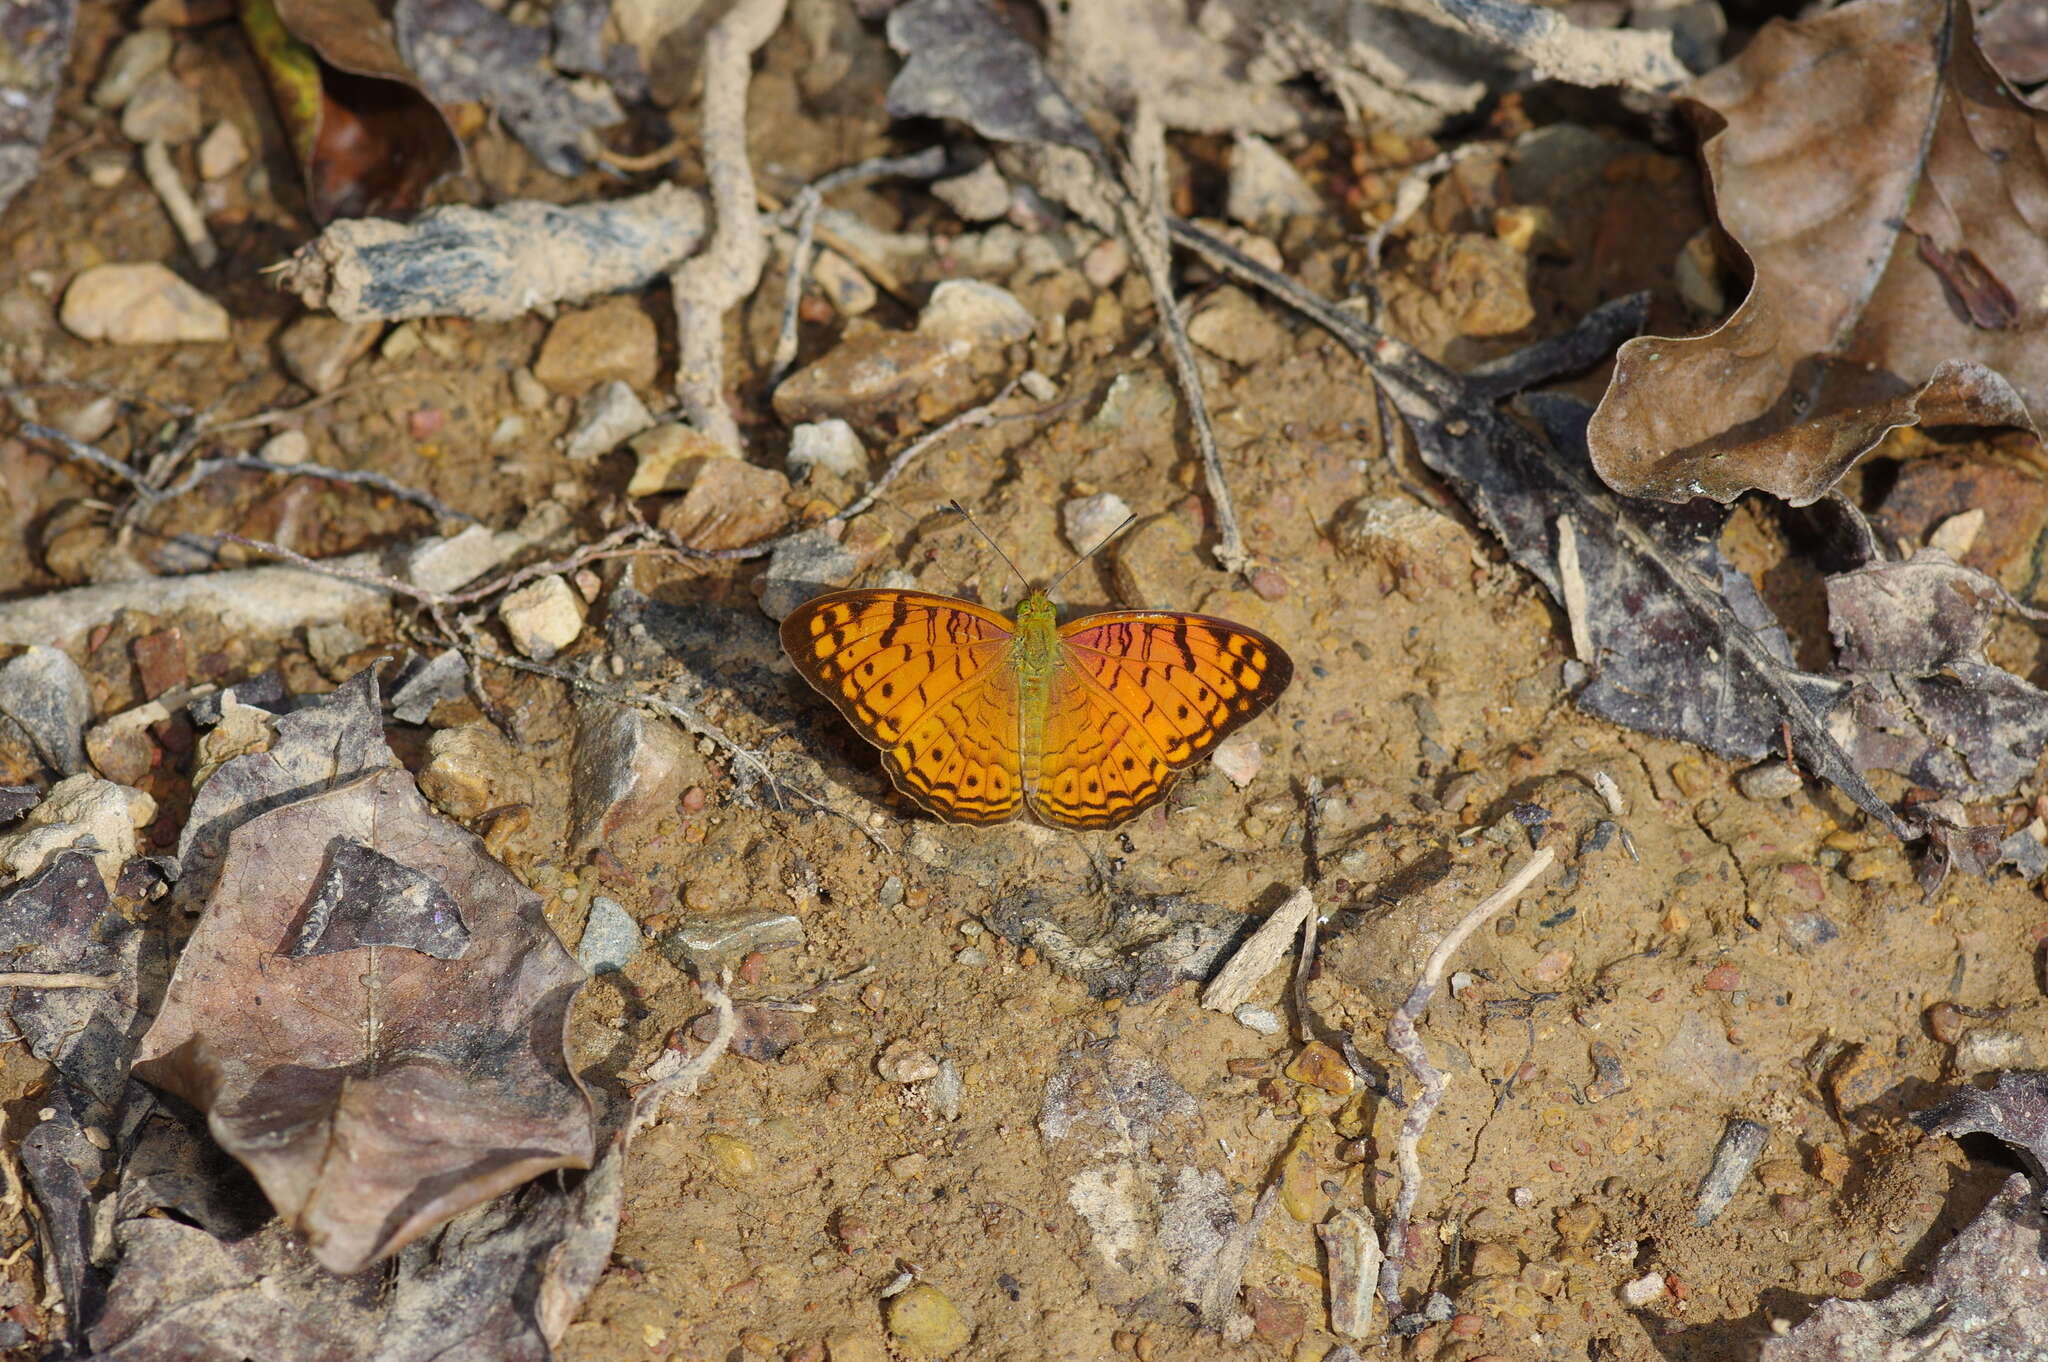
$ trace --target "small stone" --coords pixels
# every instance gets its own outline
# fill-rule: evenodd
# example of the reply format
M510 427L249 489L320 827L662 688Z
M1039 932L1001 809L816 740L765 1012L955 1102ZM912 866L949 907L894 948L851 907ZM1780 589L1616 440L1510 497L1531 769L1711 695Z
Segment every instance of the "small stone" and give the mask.
M310 440L303 430L287 429L271 437L260 446L257 452L258 457L270 463L289 466L304 463L310 458Z
M886 1164L891 1174L901 1180L909 1180L921 1174L929 1161L925 1155L913 1152L890 1159Z
M525 801L530 784L517 751L494 727L482 722L434 731L427 744L428 758L417 779L422 791L442 812L459 821L471 819L491 809Z
M1322 199L1287 159L1259 137L1239 132L1234 141L1230 167L1225 212L1230 219L1253 229L1268 229L1286 218L1324 214L1327 210Z
M1256 595L1267 601L1275 601L1285 598L1288 588L1287 578L1272 566L1261 566L1252 573L1248 584Z
M359 632L338 620L309 625L306 630L307 651L318 668L330 677L339 676L344 670L344 662L364 647L366 642Z
M979 223L997 220L1007 216L1011 202L1011 187L991 160L984 160L969 173L934 182L931 187L932 193L966 223Z
M1960 1076L1967 1077L1998 1070L2035 1067L2033 1049L2026 1037L2014 1031L1994 1028L1976 1028L1965 1033L1955 1045L1953 1067Z
M1808 910L1785 915L1781 920L1781 930L1797 950L1808 951L1835 941L1840 935L1840 930L1830 917L1820 911Z
M1279 1159L1279 1197L1281 1204L1293 1219L1302 1224L1319 1224L1329 1212L1331 1201L1315 1152L1316 1147L1325 1137L1334 1135L1326 1119L1306 1120L1297 1128Z
M1961 561L1970 550L1985 527L1987 514L1983 507L1973 507L1958 514L1950 516L1940 522L1927 536L1927 546L1947 554L1950 558Z
M847 338L816 362L788 378L776 389L772 401L777 416L790 425L839 417L868 433L889 435L909 425L942 420L972 403L979 384L973 361L974 345L919 332L874 331Z
M1112 573L1120 602L1131 608L1171 608L1183 598L1191 575L1201 570L1196 532L1181 515L1169 513L1147 518L1125 533L1115 545Z
M1061 520L1064 536L1075 552L1085 554L1097 549L1131 517L1130 509L1122 498L1111 492L1100 492L1089 495L1071 498L1061 505Z
M111 147L102 147L82 153L79 162L90 184L99 189L110 189L120 184L128 175L134 153Z
M590 974L621 971L640 947L641 937L639 926L618 902L603 894L593 898L577 953L578 963Z
M1277 358L1288 344L1288 331L1250 295L1232 285L1218 290L1187 324L1188 338L1197 346L1235 365L1250 366Z
M812 281L841 317L855 317L872 310L880 300L878 290L863 271L834 250L823 249L818 252L812 271Z
M887 908L901 905L904 897L904 883L901 876L891 874L885 878L878 890L876 900L879 906Z
M279 358L288 374L318 395L336 391L346 380L349 368L375 346L382 329L381 323L348 323L332 316L309 314L291 323L277 339Z
M1742 976L1735 966L1724 964L1712 967L1702 979L1700 986L1703 990L1717 992L1733 992L1742 988Z
M1177 400L1165 379L1148 370L1123 373L1114 378L1089 424L1101 430L1112 431L1128 428L1144 429L1172 418Z
M1014 295L998 286L971 279L949 279L937 285L919 316L917 329L920 334L982 343L1003 344L1029 339L1036 327L1032 315Z
M409 320L392 329L379 348L380 357L394 363L400 363L410 358L424 348L423 332L419 322Z
M499 605L498 614L519 652L537 661L547 661L576 640L583 628L583 601L561 575L549 574L508 594Z
M1530 1262L1521 1269L1520 1276L1522 1283L1538 1296L1547 1298L1556 1296L1565 1288L1566 1274L1560 1265L1554 1262L1539 1260Z
M627 488L628 496L639 497L688 489L707 461L715 459L738 459L738 451L721 441L678 422L663 422L634 436L629 442L637 460L635 470Z
M1239 1005L1232 1015L1238 1023L1261 1035L1276 1035L1283 1029L1284 1022L1272 1009L1248 1004Z
M913 1358L946 1358L965 1347L971 1339L972 1330L950 1298L934 1286L920 1281L887 1299L883 1307L885 1325L894 1339Z
M521 441L527 435L527 424L524 418L515 414L507 414L500 419L493 429L488 439L489 446L494 449L506 448Z
M1494 237L1468 233L1454 237L1430 267L1429 290L1440 298L1461 334L1468 336L1498 336L1520 331L1534 323L1535 313L1528 289L1528 260Z
M663 510L658 518L660 526L694 549L714 550L742 547L766 539L784 526L790 517L784 501L790 489L784 474L737 459L716 459L703 464L686 495Z
M966 947L956 952L954 958L957 965L968 968L981 968L988 964L989 958L986 952L978 947Z
M1081 267L1084 278L1097 290L1107 290L1116 284L1128 270L1129 262L1128 250L1118 238L1108 236L1088 250L1082 258Z
M863 1335L842 1333L832 1335L825 1341L829 1362L890 1362L887 1350L881 1342Z
M1212 758L1214 765L1239 789L1245 788L1258 776L1263 764L1263 750L1258 737L1249 733L1238 733L1215 748Z
M92 858L110 892L119 880L121 867L139 852L136 831L156 818L157 804L149 794L82 771L55 784L37 805L0 837L0 878L17 879L36 873L50 856L86 841L98 849Z
M701 962L736 962L753 953L798 947L804 943L804 930L800 918L764 908L684 921L656 942L662 953L678 963Z
M1883 1101L1896 1083L1900 1074L1888 1057L1889 1048L1869 1044L1853 1045L1829 1067L1823 1077L1823 1087L1837 1114L1845 1120L1857 1120L1866 1110Z
M229 313L217 303L159 263L99 265L81 272L65 292L59 318L65 328L84 340L104 340L117 344L149 344L200 341L224 341L230 337Z
M84 443L94 443L111 430L118 416L120 402L112 394L100 394L79 405L60 412L53 420L55 427L74 439Z
M1051 402L1059 396L1059 389L1052 379L1036 369L1025 370L1019 378L1019 385L1029 397L1038 402Z
M197 152L197 164L202 180L216 180L231 174L247 162L250 153L247 142L240 130L232 121L224 119L217 124L201 143Z
M520 367L512 371L510 380L515 399L522 408L531 411L543 410L549 403L550 394L533 374L530 368Z
M627 383L615 379L600 384L579 401L575 421L565 443L565 451L570 459L580 461L595 459L609 452L625 441L651 427L655 421L646 406Z
M1795 1195L1807 1190L1808 1178L1806 1171L1797 1159L1783 1158L1763 1161L1755 1166L1754 1175L1767 1192L1776 1195Z
M1759 802L1787 798L1799 792L1803 787L1803 779L1799 772L1784 761L1768 761L1746 769L1738 774L1735 781L1738 791L1745 797Z
M757 1063L773 1063L804 1038L804 1014L739 1003L734 1009L734 1030L729 1042L730 1053ZM690 1033L693 1038L708 1043L717 1033L718 1023L714 1014L705 1013L691 1024Z
M1473 1276L1514 1276L1520 1273L1522 1266L1521 1256L1511 1245L1494 1242L1481 1242L1474 1245L1471 1257L1471 1271Z
M823 528L801 531L776 545L760 588L759 602L767 617L779 621L806 601L847 584L860 569L860 559Z
M1296 1055L1283 1072L1290 1079L1338 1096L1348 1096L1355 1086L1355 1077L1345 1059L1334 1049L1321 1041L1311 1041Z
M920 1091L934 1113L943 1120L954 1121L959 1119L965 1091L964 1079L957 1065L950 1059L942 1059L939 1064L939 1073L921 1086Z
M95 107L110 112L126 104L144 80L168 66L173 50L172 34L160 28L142 28L123 37L110 52L100 79L94 85L90 98Z
M1642 1308L1664 1297L1667 1289L1664 1274L1652 1271L1623 1285L1619 1293L1624 1303L1632 1308Z
M689 777L701 766L689 741L673 724L628 706L593 703L578 706L576 740L570 780L570 846L581 851L610 840L621 828L634 823L652 823L671 816Z
M1689 760L1682 760L1673 764L1669 770L1669 776L1683 798L1696 799L1707 792L1712 782L1703 764Z
M192 141L200 135L203 115L198 95L168 69L161 69L144 78L122 107L120 126L124 137L137 144L156 142L177 145Z
M1493 230L1496 238L1518 254L1527 256L1535 246L1547 224L1554 235L1556 229L1547 209L1536 205L1514 204L1496 209L1493 216Z
M815 468L851 481L864 477L868 471L868 453L857 432L844 419L798 424L791 432L791 443L786 459L786 467L792 480L804 478Z
M1529 977L1533 983L1552 984L1563 980L1569 973L1575 958L1573 951L1559 949L1547 952L1529 969Z
M621 296L587 309L562 314L551 327L531 370L534 376L548 390L570 396L580 396L601 383L622 382L638 389L653 384L657 369L657 339L653 321L634 299Z
M1859 883L1893 878L1898 865L1894 857L1874 849L1852 853L1841 862L1841 871L1845 878Z
M935 1078L939 1072L938 1063L930 1054L901 1039L890 1043L876 1060L876 1071L887 1083L908 1084Z
M1727 310L1726 292L1722 285L1718 251L1714 239L1717 228L1704 227L1683 244L1674 263L1675 282L1681 297L1688 307L1702 316L1718 317Z
M743 1178L752 1176L759 1171L759 1160L751 1145L735 1136L719 1132L705 1135L705 1147L721 1170L730 1176Z

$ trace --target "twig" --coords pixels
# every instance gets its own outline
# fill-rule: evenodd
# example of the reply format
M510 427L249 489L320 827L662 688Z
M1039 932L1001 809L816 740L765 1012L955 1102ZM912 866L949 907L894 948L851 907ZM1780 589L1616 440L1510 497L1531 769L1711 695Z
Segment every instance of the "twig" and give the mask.
M1419 1142L1447 1087L1447 1075L1433 1066L1414 1028L1434 997L1450 958L1474 932L1520 895L1554 860L1554 852L1548 847L1537 850L1500 888L1479 903L1443 937L1429 955L1411 994L1387 1022L1387 1044L1406 1062L1420 1089L1404 1116L1396 1142L1396 1159L1402 1183L1386 1228L1379 1286L1381 1295L1392 1305L1398 1305L1401 1267L1406 1256L1408 1227L1421 1185Z
M795 237L785 277L784 302L780 328L766 385L772 392L794 364L797 353L799 312L803 289L811 267L814 236L826 193L849 185L892 177L930 179L944 171L948 160L944 147L934 147L908 156L875 158L830 173L799 190L782 216L795 219Z
M284 464L254 456L238 455L205 459L196 463L181 481L156 493L154 499L167 499L181 495L216 473L231 470L260 471L286 476L305 476L372 487L394 497L419 506L440 518L470 524L483 523L476 517L449 506L426 492L409 487L383 473L372 470L348 470L310 463Z
M722 973L719 982L704 977L698 980L699 988L713 1009L714 1031L704 1047L675 1073L650 1085L635 1097L623 1136L628 1142L643 1129L660 1119L664 1107L673 1097L693 1095L704 1078L728 1049L736 1031L736 1011L723 985L729 982L729 973Z
M1315 954L1320 920L1319 915L1312 910L1302 920L1297 955L1291 979L1291 989L1297 1041L1306 1044L1316 1039L1308 996L1309 977Z
M1305 885L1296 891L1252 933L1203 989L1200 1006L1213 1011L1232 1012L1249 998L1251 990L1284 954L1304 919L1314 919L1315 907L1311 891Z
M64 972L43 973L29 972L0 972L0 988L75 989L111 989L119 983L119 976Z
M211 235L204 218L170 159L166 145L160 139L144 143L140 158L144 177L161 200L176 229L201 269L211 269L219 260L219 250Z
M637 154L622 153L606 148L600 148L596 157L604 164L627 174L644 173L659 169L677 159L689 149L689 139L677 138L664 146L649 152Z
M742 448L738 424L724 398L723 359L725 313L754 291L768 250L755 203L755 187L746 147L746 106L752 54L768 40L782 20L787 0L742 0L711 28L703 56L704 89L699 126L716 225L706 249L682 262L671 275L678 334L677 396L691 425L735 449Z
M1243 576L1252 562L1244 547L1207 406L1199 368L1182 319L1171 279L1168 220L1163 206L1161 177L1156 172L1115 197L1125 233L1157 303L1168 355L1184 398L1215 517L1218 537L1213 555L1225 570ZM1132 138L1135 151L1163 169L1163 152L1147 155L1147 148L1162 145L1163 129L1142 103Z

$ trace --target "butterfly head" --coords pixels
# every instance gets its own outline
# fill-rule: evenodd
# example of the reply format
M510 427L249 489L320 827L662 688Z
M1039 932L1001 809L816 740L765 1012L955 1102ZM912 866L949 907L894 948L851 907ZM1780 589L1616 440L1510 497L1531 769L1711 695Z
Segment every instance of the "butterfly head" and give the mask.
M1034 590L1025 596L1017 605L1014 618L1020 628L1056 623L1056 608L1045 592Z

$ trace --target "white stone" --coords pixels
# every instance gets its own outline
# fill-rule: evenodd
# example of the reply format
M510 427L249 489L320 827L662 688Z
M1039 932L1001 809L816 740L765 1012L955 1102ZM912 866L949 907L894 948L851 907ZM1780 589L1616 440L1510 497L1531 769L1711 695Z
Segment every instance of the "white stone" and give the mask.
M1967 554L1985 525L1987 517L1983 507L1974 507L1943 520L1927 537L1928 547L1940 550L1953 559L1960 560Z
M1322 199L1282 155L1259 137L1240 133L1234 143L1226 201L1226 216L1248 227L1262 227L1287 217L1319 214L1328 211Z
M724 442L679 422L662 422L633 437L630 443L636 457L636 467L627 489L628 496L639 497L689 489L707 462L716 459L738 459L740 452Z
M202 111L198 95L167 69L158 71L143 80L123 106L120 122L121 131L130 141L139 144L154 142L178 145L197 139L202 128Z
M578 403L576 423L566 440L565 451L572 460L590 460L609 452L628 439L654 425L654 417L628 384L619 380L611 380L592 390Z
M1259 773L1263 764L1263 752L1258 738L1248 733L1239 733L1231 737L1217 747L1212 754L1212 763L1239 789L1246 788Z
M273 436L258 449L258 457L272 463L287 465L305 463L310 458L310 440L302 430L286 429Z
M536 661L547 661L576 640L584 623L583 603L569 583L560 575L549 575L509 593L499 605L499 617L519 652Z
M1069 499L1061 507L1062 530L1069 545L1078 553L1088 553L1095 550L1130 518L1131 510L1122 498L1111 492L1101 492Z
M197 163L201 178L208 180L219 179L232 173L248 161L249 153L247 141L234 123L224 119L217 124L201 143L197 152Z
M1271 1009L1247 1003L1239 1006L1233 1013L1234 1018L1242 1025L1261 1035L1273 1035L1279 1033L1283 1026L1282 1019Z
M85 443L94 443L111 430L118 416L119 401L112 394L100 394L77 407L61 414L56 420L57 427L72 438Z
M146 344L191 341L223 341L229 338L229 314L222 306L159 263L105 264L82 271L67 288L59 314L65 328L82 339L127 344Z
M102 75L91 92L91 102L102 110L113 111L126 103L143 81L166 66L172 54L173 40L169 31L158 28L143 28L124 37L114 48L108 58Z
M1657 1272L1650 1272L1639 1278L1628 1282L1620 1288L1620 1295L1623 1302L1633 1308L1641 1308L1663 1297L1667 1289L1664 1275Z
M932 193L964 221L974 223L993 221L1007 216L1011 202L1011 187L992 161L986 160L968 173L932 183Z
M812 280L841 317L861 315L873 309L879 301L879 292L863 271L836 252L824 248L818 252L812 266Z
M920 315L917 329L921 333L942 338L1007 344L1029 338L1035 329L1035 320L1021 302L1007 290L978 280L952 279L938 284Z
M75 845L93 852L95 863L110 892L124 863L139 852L135 831L155 818L157 804L149 794L85 772L58 782L15 830L0 836L0 878L17 879L37 872L51 855Z
M849 480L864 478L868 470L868 453L859 436L847 421L837 418L819 422L799 424L791 431L791 444L786 459L787 471L793 480L806 476L813 469L819 469Z

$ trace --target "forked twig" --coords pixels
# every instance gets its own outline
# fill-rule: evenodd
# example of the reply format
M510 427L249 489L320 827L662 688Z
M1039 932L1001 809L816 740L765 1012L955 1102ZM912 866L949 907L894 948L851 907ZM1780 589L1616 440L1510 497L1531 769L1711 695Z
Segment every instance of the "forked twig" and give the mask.
M1392 1305L1398 1305L1400 1272L1405 1257L1409 1223L1422 1185L1418 1142L1446 1091L1447 1076L1432 1064L1415 1028L1441 982L1447 963L1466 940L1523 892L1554 860L1554 852L1548 847L1537 850L1500 888L1476 905L1435 945L1407 999L1387 1022L1386 1042L1407 1064L1420 1089L1402 1120L1394 1151L1402 1183L1386 1227L1379 1285L1380 1295Z
M724 986L731 980L728 972L722 972L718 982L701 976L697 982L702 993L713 1009L714 1032L701 1050L674 1073L651 1084L635 1097L623 1132L627 1143L643 1129L659 1120L667 1103L677 1097L693 1095L702 1081L728 1049L736 1031L736 1011Z

